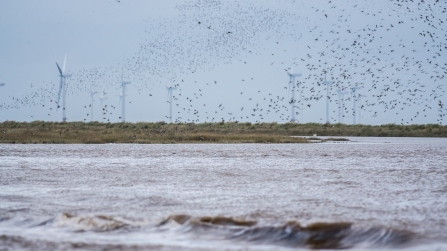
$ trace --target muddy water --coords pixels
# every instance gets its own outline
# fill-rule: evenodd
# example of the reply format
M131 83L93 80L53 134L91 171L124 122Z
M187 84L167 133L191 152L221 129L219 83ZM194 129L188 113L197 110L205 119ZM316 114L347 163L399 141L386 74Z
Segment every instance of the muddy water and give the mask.
M395 138L352 138L350 143L291 144L161 145L0 145L0 250L275 250L340 249L365 250L377 249L432 250L447 250L447 139Z

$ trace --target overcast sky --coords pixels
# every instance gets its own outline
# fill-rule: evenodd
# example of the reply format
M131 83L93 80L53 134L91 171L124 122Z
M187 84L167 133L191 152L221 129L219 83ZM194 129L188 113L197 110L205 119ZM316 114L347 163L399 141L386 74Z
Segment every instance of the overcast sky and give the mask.
M329 114L331 124L339 121L338 88L346 92L342 117L344 123L353 124L353 99L357 101L356 122L366 124L416 124L439 123L442 115L446 114L446 44L447 2L431 3L402 3L386 0L367 2L358 0L344 1L301 1L297 0L261 1L235 1L202 0L180 1L106 0L102 1L72 0L62 1L50 0L42 1L2 0L0 6L0 82L5 84L0 90L0 120L31 121L35 120L62 121L62 112L56 105L60 78L55 62L62 66L66 54L66 73L72 75L67 81L66 110L68 121L91 121L91 91L104 92L107 98L100 107L99 93L93 98L94 120L116 122L121 121L120 86L121 76L132 83L127 86L126 107L126 120L132 122L149 121L169 121L169 105L166 86L175 86L173 106L173 120L185 122L239 121L284 123L290 121L290 90L287 69L303 75L296 79L296 118L298 122L324 123L326 119L326 88L323 71L327 69L327 79L334 82L329 89ZM351 94L351 87L360 87L355 98ZM360 102L357 95L364 95Z

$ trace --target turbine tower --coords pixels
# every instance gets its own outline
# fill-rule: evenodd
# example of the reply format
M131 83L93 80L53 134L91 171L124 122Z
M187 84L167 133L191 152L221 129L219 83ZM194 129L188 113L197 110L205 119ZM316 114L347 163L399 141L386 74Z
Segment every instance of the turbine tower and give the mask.
M330 123L329 118L329 86L333 84L335 82L331 81L327 81L326 78L326 71L324 71L325 77L324 83L326 84L326 91L327 89L326 98L326 124L329 124Z
M304 104L303 95L302 97L303 93L303 91L301 88L300 94L301 110L301 123L304 124Z
M103 107L103 101L107 99L107 97L105 97L105 93L106 94L104 90L102 90L101 95L99 98L100 100L100 105L101 109L105 109ZM102 115L104 115L103 113L101 116L103 120L106 118L102 117Z
M0 87L6 86L5 85L5 83L0 83Z
M122 94L121 99L122 112L121 119L122 117L122 122L125 122L125 105L126 89L126 85L130 84L132 82L128 81L124 81L123 78L123 66L122 68L121 81L121 85L122 91L121 89Z
M122 92L123 94L122 90L123 89L121 89L118 94L117 96L119 96L119 102L121 106L122 104L122 96L123 96ZM122 119L122 116L118 117L121 119Z
M356 125L356 91L357 89L361 89L363 87L361 87L355 86L357 87L352 87L351 90L352 95L353 99L353 125Z
M362 98L367 96L363 95L359 95L359 107L360 105L359 112L359 124L361 124L361 116L362 104L361 106Z
M302 74L294 74L293 69L289 72L290 71L286 71L290 78L289 83L289 89L291 92L291 99L289 102L291 106L291 123L295 123L296 122L295 115L295 107L294 105L296 101L295 98L295 77L301 77Z
M341 121L341 107L342 109L341 96L343 95L342 93L342 89L340 88L339 87L337 91L338 97L338 122L340 125Z
M56 61L56 64L60 74L60 83L59 88L57 106L57 110L60 106L59 104L60 100L61 93L62 91L62 100L63 118L63 122L66 122L66 78L72 77L70 76L72 75L65 74L66 59L66 55L65 54L64 62L62 70L61 69L57 63Z
M173 86L169 87L166 87L168 91L169 102L170 106L169 111L169 118L171 124L172 122L172 91L177 89L177 87L176 86L172 87Z
M348 92L342 92L344 91L342 90L346 88L339 88L338 89L337 93L338 92L339 114L338 113L339 119L339 123L343 123L343 120L344 116L342 114L344 110L344 95L350 93Z
M93 120L93 113L94 109L93 111L94 101L94 95L98 93L99 92L95 91L90 93L91 99L91 123Z

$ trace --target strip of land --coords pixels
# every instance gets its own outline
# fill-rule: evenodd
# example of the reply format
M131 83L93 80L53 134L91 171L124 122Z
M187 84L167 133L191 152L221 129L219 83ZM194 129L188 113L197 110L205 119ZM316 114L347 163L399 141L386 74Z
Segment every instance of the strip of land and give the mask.
M331 137L325 141L343 141L345 137L354 136L377 137L447 137L447 126L435 124L419 125L400 125L390 124L377 126L365 125L323 124L310 123L306 124L298 124L288 123L284 124L270 123L236 123L232 122L222 123L178 123L168 124L164 122L148 123L106 123L92 122L88 123L78 122L69 122L65 123L37 121L31 122L21 122L7 121L0 124L0 143L45 144L76 144L81 143L90 144L113 143L168 144L181 143L307 143L318 138L311 137L314 135Z

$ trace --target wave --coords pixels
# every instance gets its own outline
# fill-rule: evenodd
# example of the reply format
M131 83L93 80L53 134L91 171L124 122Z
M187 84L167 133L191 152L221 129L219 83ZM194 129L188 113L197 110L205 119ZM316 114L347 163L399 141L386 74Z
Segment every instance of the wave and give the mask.
M145 221L133 221L118 217L108 216L103 215L89 216L77 216L73 214L68 213L64 213L55 219L54 226L59 227L66 227L72 230L81 232L82 231L86 231L103 232L124 229L138 228L147 224Z
M303 247L315 249L343 249L352 248L359 245L364 245L374 247L384 247L382 246L394 247L408 245L416 239L416 234L409 231L383 227L361 227L349 222L333 222L335 223L324 222L316 223L304 226L295 221L290 221L282 225L262 226L255 221L250 221L228 217L194 217L187 215L173 215L160 222L159 226L163 226L169 223L174 222L182 226L183 232L187 232L200 235L211 235L217 237L223 237L230 240L235 240L265 244L281 245L295 247Z
M218 241L223 240L242 244L247 243L265 245L270 245L297 248L328 249L373 248L385 248L404 247L416 244L417 240L423 240L420 236L410 231L380 226L364 226L350 222L319 222L307 225L302 225L296 221L289 221L282 224L262 224L257 221L231 217L216 216L212 217L208 216L198 217L184 214L178 215L172 215L160 221L150 222L143 220L131 220L115 216L99 215L77 215L69 213L62 213L61 215L41 223L36 226L47 226L67 229L68 231L81 232L89 231L94 232L110 232L114 231L120 234L143 231L149 235L155 236L159 233L168 238L180 236L193 240L205 239ZM69 242L47 242L43 240L29 240L23 236L17 236L1 235L0 240L0 245L28 245L30 241L37 245L54 245L71 249L79 244ZM87 240L86 247L91 244Z

